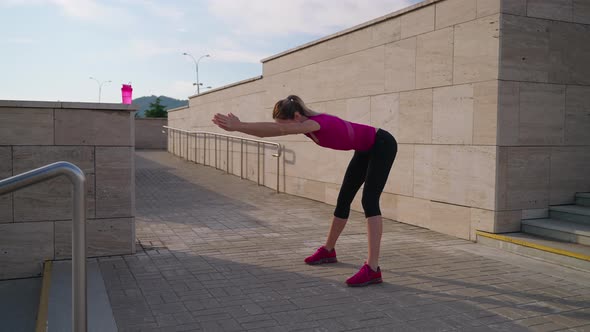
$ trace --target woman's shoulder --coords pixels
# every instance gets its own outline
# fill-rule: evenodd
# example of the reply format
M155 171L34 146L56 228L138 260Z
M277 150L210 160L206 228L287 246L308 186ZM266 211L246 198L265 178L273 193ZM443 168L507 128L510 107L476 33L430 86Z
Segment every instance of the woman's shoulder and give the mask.
M328 113L323 113L315 112L315 113L307 117L310 117L308 118L319 117L337 117L333 115Z

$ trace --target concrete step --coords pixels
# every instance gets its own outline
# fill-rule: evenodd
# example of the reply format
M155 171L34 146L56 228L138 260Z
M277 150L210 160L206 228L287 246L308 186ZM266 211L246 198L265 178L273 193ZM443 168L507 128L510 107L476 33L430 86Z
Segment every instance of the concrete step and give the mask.
M53 261L50 277L50 286L48 298L39 302L47 307L47 316L46 320L47 332L72 332L72 270L71 261ZM111 306L98 263L95 259L89 259L87 265L87 270L88 332L115 332L118 330L112 312Z
M549 214L550 218L554 219L558 219L581 223L590 225L590 207L583 206L577 205L561 205L557 206L550 206L549 210Z
M568 221L552 219L531 219L529 220L523 220L521 224L522 225L521 230L525 233L531 234L560 241L575 243L585 245L590 245L590 225L582 224Z
M590 207L590 193L576 193L576 199L575 201L576 205L588 207Z
M35 331L35 325L39 303L39 299L41 291L42 278L31 278L27 279L4 280L0 281L0 331L23 331L31 332Z
M571 267L590 272L590 246L564 242L543 238L535 235L523 233L516 233L494 234L481 231L476 231L477 242L487 246L501 249L525 256L534 258L564 266Z

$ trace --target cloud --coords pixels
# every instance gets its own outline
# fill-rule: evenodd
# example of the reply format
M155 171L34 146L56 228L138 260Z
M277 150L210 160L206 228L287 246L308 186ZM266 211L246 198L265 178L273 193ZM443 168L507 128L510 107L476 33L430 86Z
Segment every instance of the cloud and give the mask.
M166 55L181 55L185 52L192 54L196 57L206 54L211 54L211 60L217 62L260 63L260 60L270 55L252 50L228 38L220 37L220 40L206 48L201 45L192 45L180 42L170 44L159 40L135 40L129 44L129 51L131 55L142 58Z
M6 43L12 44L16 44L27 45L33 44L39 42L36 40L31 38L21 37L17 37L13 38L8 38L6 41Z
M120 6L111 6L105 5L103 1L93 0L0 0L0 5L8 7L13 6L53 5L58 7L68 16L83 19L103 19L114 16L121 18L121 16L131 16L131 12L123 7L122 5L132 6L133 11L144 9L153 16L173 20L183 19L185 15L183 10L173 6L165 5L156 1L138 0L120 0L116 3Z
M209 44L201 44L158 40L136 40L131 45L133 55L144 57L179 54L186 52L196 55L203 54L212 54L211 61L222 62L259 64L260 60L274 54L275 50L268 46L277 38L294 33L303 33L318 37L351 27L392 12L418 2L418 0L296 0L284 1L254 0L208 0L208 11L218 20L225 29L212 31L215 36ZM140 0L126 0L127 3L139 4ZM259 39L244 38L259 35ZM175 31L183 32L188 30L182 28ZM145 5L151 2L140 2Z
M227 27L228 33L218 36L210 52L213 56L214 60L231 62L258 63L263 59L275 53L274 49L269 52L272 41L290 34L301 33L319 37L351 27L406 7L420 0L300 0L280 1L258 0L208 0L208 11ZM259 38L243 38L245 37L261 37Z
M125 4L134 7L134 10L143 9L145 10L153 16L173 20L178 20L184 18L185 14L183 10L177 7L163 4L165 2L163 1L137 0L119 0L119 3Z
M66 16L80 20L109 25L117 25L134 24L136 20L133 12L120 6L112 6L104 4L104 2L96 0L0 0L0 5L11 7L22 6L52 6L58 8Z
M162 5L162 4L150 1L144 3L147 9L151 14L155 16L169 19L176 20L184 18L184 13L181 9L171 6Z
M91 0L51 0L50 2L60 7L65 14L71 17L79 18L84 19L96 20L102 17L107 17L117 12L115 9L98 3L98 2Z
M418 2L418 0L303 0L278 1L257 0L209 0L208 5L209 12L233 28L234 33L240 35L270 35L281 36L293 33L301 33L313 35L323 35L345 29L406 7Z
M138 57L150 57L171 54L182 54L182 45L165 45L162 41L156 40L135 40L129 43L130 53Z
M0 5L5 6L12 6L31 5L37 5L46 3L50 2L47 0L0 0Z

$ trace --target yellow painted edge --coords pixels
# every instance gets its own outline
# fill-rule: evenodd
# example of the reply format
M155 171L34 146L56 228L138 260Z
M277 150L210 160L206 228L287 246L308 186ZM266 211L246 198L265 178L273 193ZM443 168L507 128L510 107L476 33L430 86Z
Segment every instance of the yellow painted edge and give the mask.
M49 261L45 261L41 293L40 298L37 317L36 326L36 332L46 332L47 328L48 304L51 281L52 261L47 260Z
M481 231L476 231L476 234L481 236L512 243L540 250L557 254L565 256L579 259L587 261L590 261L590 256L569 251L561 249L554 248L530 242L524 240L516 239L499 234L488 233Z

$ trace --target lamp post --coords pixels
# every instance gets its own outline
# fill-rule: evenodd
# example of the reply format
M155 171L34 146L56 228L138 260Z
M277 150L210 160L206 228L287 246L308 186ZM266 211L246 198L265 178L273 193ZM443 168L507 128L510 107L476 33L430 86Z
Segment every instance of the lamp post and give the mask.
M200 94L200 86L202 85L199 81L199 75L198 64L202 58L206 57L210 57L210 55L208 54L202 56L197 60L190 54L185 52L185 53L182 54L185 55L190 56L193 60L195 64L196 70L196 83L192 85L196 85L197 87L197 94Z
M99 91L98 100L99 104L101 101L101 93L102 85L106 83L110 83L113 81L109 81L111 80L101 82L95 78L94 77L90 77L90 79L95 80L97 83L99 87Z

